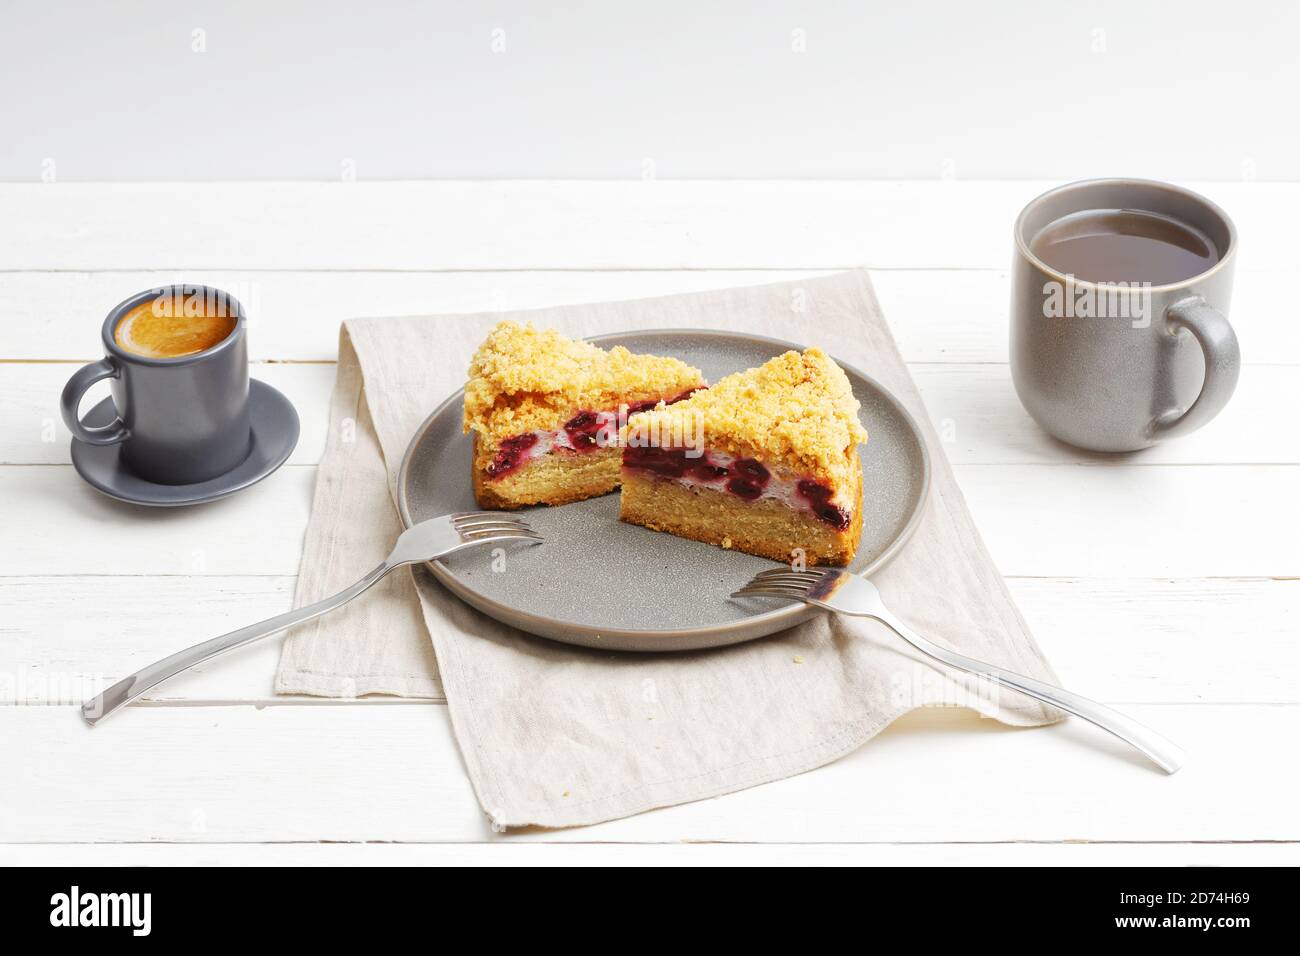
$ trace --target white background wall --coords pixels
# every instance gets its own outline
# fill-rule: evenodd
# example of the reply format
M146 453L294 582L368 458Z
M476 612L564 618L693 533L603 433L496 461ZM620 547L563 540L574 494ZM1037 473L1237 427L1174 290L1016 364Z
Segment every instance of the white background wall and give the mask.
M1300 3L1258 0L1158 2L1147 0L841 3L777 0L578 2L378 0L340 3L174 0L124 2L4 0L0 4L0 180L61 180L598 177L1068 178L1123 173L1178 179L1300 179Z

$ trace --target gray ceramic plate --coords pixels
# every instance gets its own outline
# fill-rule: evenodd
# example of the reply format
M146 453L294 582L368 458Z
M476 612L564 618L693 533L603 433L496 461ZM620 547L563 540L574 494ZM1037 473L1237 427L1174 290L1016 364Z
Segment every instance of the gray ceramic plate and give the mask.
M771 561L620 523L618 493L561 507L527 509L527 521L547 539L541 546L508 546L504 568L494 572L490 552L473 551L428 565L435 578L466 603L503 622L544 637L584 646L624 651L679 651L719 646L754 639L799 623L821 612L798 603L773 608L770 601L732 600L728 596L757 572L775 566ZM862 405L861 419L870 436L861 450L866 498L862 541L851 570L867 575L887 562L905 542L916 524L929 484L929 460L916 424L896 399L870 378L841 362ZM462 433L462 392L457 392L432 413L416 433L401 465L398 486L399 511L405 525L456 511L477 510L470 483L471 439ZM593 338L603 346L623 345L634 351L675 356L701 369L709 381L755 366L800 344L721 331L657 330Z
M274 472L289 458L299 438L299 418L293 406L277 389L252 378L249 391L252 446L248 457L231 471L204 482L185 485L160 485L136 476L121 459L122 445L93 446L71 439L71 457L74 467L83 479L103 494L124 502L155 507L176 507L204 503L221 499L253 485ZM112 398L108 397L96 405L83 419L87 426L105 426L118 416Z

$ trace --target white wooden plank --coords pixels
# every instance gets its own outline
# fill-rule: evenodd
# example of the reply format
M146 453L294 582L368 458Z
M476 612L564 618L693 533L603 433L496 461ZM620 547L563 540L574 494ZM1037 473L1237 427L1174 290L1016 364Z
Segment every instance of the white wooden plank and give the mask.
M80 479L70 465L0 466L0 523L4 547L0 549L0 576L19 574L146 574L150 575L237 574L296 574L316 474L315 466L285 466L253 487L229 498L189 508L152 508L119 502L102 495Z
M1300 462L1300 428L1294 427L1294 409L1300 406L1300 368L1284 365L1255 365L1244 369L1232 400L1217 418L1192 435L1129 455L1119 456L1093 454L1055 440L1035 423L1018 400L1008 366L1001 364L919 364L910 369L950 461L956 464L1144 465L1165 464L1263 464Z
M980 184L890 183L785 183L571 182L210 183L204 184L5 184L0 197L9 213L0 236L0 261L20 269L258 268L293 269L368 269L812 267L855 265L1003 266L1010 251L1010 227L1018 208L1040 190L1031 183ZM948 205L953 214L936 220L932 212Z
M1154 770L1116 741L1076 721L1048 728L1015 731L955 709L913 713L860 750L820 770L733 794L579 830L527 831L501 838L491 833L459 765L445 706L414 705L385 707L135 707L93 730L83 725L73 708L0 707L0 734L12 772L0 776L0 842L176 841L210 842L309 841L726 841L731 842L1300 841L1294 761L1263 758L1252 741L1294 739L1300 731L1300 706L1133 705L1131 714L1180 742L1190 752L1187 766L1172 778Z
M951 461L959 464L1092 463L1116 460L1089 454L1054 441L1031 420L1016 397L1006 364L929 364L913 365L912 373ZM1266 365L1247 368L1232 402L1217 419L1193 435L1118 461L1147 464L1300 463L1300 429L1290 427L1292 411L1300 402L1300 369ZM62 387L77 366L70 362L2 364L4 402L0 404L0 464L68 464L70 436L59 415L58 402ZM281 390L298 409L302 425L301 439L290 460L296 464L316 464L323 451L335 371L334 364L256 363L251 375ZM83 403L84 410L109 393L107 383L99 383Z
M1062 681L1072 689L1113 702L1287 702L1300 702L1300 641L1300 580L1211 578L1178 580L1109 578L1085 579L1014 578L1007 582L1019 608Z
M1018 181L803 181L677 181L445 182L3 184L0 195L6 214L0 225L0 259L9 269L328 269L749 268L922 267L1005 268L1010 256L1013 219L1028 200L1055 183ZM1300 183L1190 183L1223 206L1236 218L1251 267L1292 266L1287 228L1300 214Z
M115 680L191 644L286 611L292 606L294 577L97 576L87 577L0 578L0 704L73 704L89 699ZM274 696L273 681L283 634L206 663L169 682L148 696L152 700L266 703L289 700Z
M1023 576L1147 577L1250 576L1300 576L1300 551L1294 544L1300 532L1300 498L1294 493L1300 473L1294 466L1104 466L1074 465L1058 467L957 465L957 478L994 560L1003 574Z
M958 465L958 482L1001 572L1013 576L1088 577L1300 577L1300 553L1294 543L1300 528L1300 499L1294 492L1300 471L1289 465L1248 466ZM316 470L310 466L287 466L251 490L222 501L187 509L147 509L111 501L84 484L68 466L0 466L0 522L7 547L0 549L0 576L68 574L296 574Z
M337 356L338 326L346 317L499 311L652 296L793 279L826 273L802 271L652 271L458 272L323 272L229 271L205 270L130 272L11 272L0 284L0 359L87 360L101 353L99 329L111 306L136 292L174 283L198 283L224 288L241 300L250 319L250 356L255 360L334 360Z
M1076 843L910 844L864 843L845 844L629 843L499 843L382 844L332 843L221 844L217 843L151 844L134 843L22 844L0 845L0 865L25 866L517 866L1048 866L1293 866L1300 862L1300 843L1205 844L1201 843Z
M1114 703L1300 703L1300 642L1300 580L1244 579L1080 579L1010 578L1008 586L1040 644L1065 684L1098 699ZM89 698L116 679L192 643L287 610L292 605L293 577L92 576L0 578L0 704L75 704ZM290 704L300 699L276 696L271 688L282 638L275 637L207 663L149 693L149 701ZM362 703L391 703L393 698L370 697Z
M902 354L908 362L1008 362L1009 356L1010 272L1003 270L876 270L871 271L873 285ZM1300 279L1300 270L1291 265L1265 269L1255 267L1247 254L1235 277L1230 317L1239 338L1244 364L1300 364L1300 324L1290 320L1287 305Z
M88 360L99 355L99 326L111 306L137 291L175 282L201 283L228 289L244 302L252 322L250 349L254 360L333 360L337 354L337 327L351 316L497 311L642 297L807 278L825 274L825 270L461 272L324 272L226 271L206 269L177 272L9 272L0 284L0 359ZM1007 362L1009 274L1003 261L996 270L873 269L872 281L903 355L909 362ZM1237 276L1232 314L1247 363L1300 363L1300 323L1290 321L1285 305L1300 281L1300 270L1290 263L1278 269L1243 268Z

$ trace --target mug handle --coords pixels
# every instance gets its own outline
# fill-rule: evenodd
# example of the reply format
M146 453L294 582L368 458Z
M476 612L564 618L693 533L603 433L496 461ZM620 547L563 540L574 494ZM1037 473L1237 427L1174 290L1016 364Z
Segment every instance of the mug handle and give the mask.
M1157 418L1152 427L1152 437L1166 438L1187 434L1207 423L1221 411L1234 392L1240 372L1240 351L1235 333L1225 317L1199 297L1190 297L1171 304L1165 314L1171 334L1185 328L1195 337L1203 352L1205 364L1205 376L1200 394L1185 412L1171 411Z
M90 386L101 380L118 377L120 373L118 366L108 357L79 368L64 387L61 398L61 409L63 421L76 439L86 444L102 446L121 442L129 436L129 432L121 418L117 417L108 425L93 427L84 425L79 419L79 407L84 394Z

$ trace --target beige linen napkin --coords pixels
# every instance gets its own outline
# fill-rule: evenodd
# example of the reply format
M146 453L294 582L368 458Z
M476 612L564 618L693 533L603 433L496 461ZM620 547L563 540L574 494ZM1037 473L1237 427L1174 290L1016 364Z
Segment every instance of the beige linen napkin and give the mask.
M937 703L966 705L1012 725L1044 724L1060 716L1047 708L933 666L877 622L826 616L770 638L719 650L684 654L630 655L592 651L546 641L515 631L463 605L422 570L397 572L362 600L294 631L285 644L276 681L277 692L346 697L375 693L446 698L465 765L482 806L497 826L587 824L728 792L809 770L849 753L913 707ZM874 377L903 401L921 426L933 460L933 483L921 523L902 553L873 578L891 609L921 633L970 655L1039 678L1054 679L974 527L937 437L880 311L865 271L803 281L625 302L567 306L527 312L350 320L341 329L338 376L297 592L299 606L335 592L378 564L401 529L394 505L395 476L408 441L428 412L462 385L470 355L494 323L506 317L580 336L628 330L677 327L732 329L817 345Z

